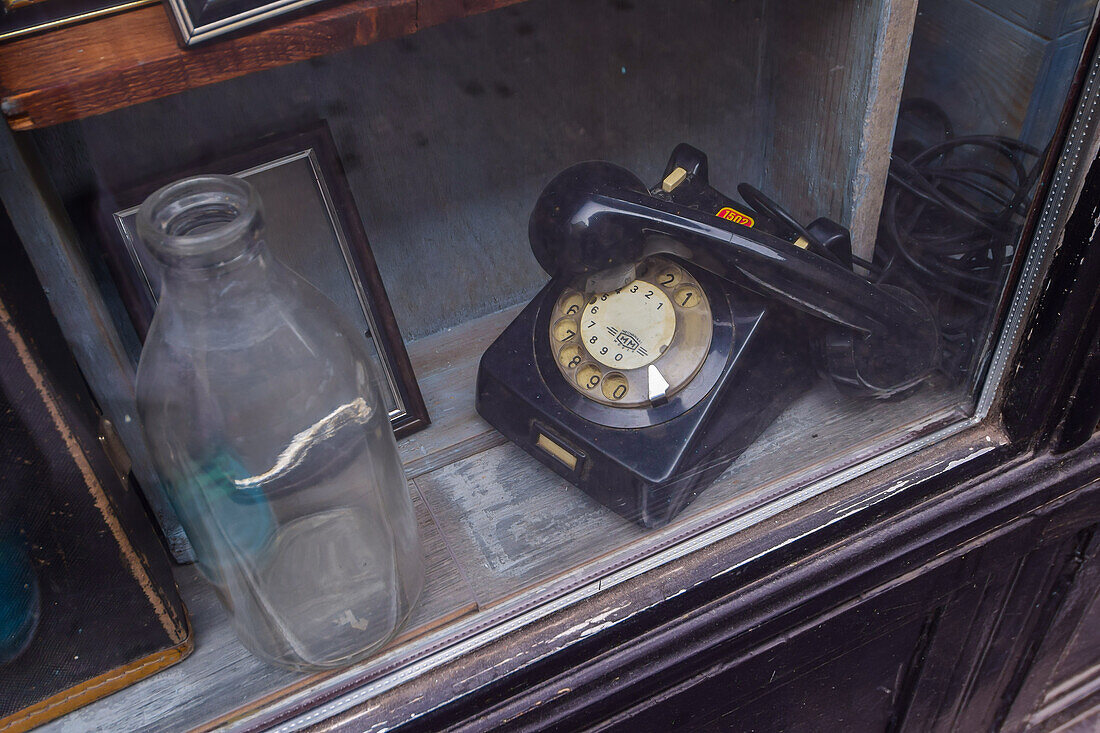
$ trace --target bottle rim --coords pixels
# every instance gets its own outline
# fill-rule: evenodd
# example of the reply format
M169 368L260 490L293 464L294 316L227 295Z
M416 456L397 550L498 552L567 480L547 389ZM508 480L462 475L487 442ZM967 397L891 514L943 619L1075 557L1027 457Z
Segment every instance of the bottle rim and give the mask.
M168 184L147 197L138 209L136 222L138 234L153 255L164 264L175 266L205 267L226 262L239 256L258 240L262 222L262 206L255 188L247 181L236 176L211 174L191 177Z

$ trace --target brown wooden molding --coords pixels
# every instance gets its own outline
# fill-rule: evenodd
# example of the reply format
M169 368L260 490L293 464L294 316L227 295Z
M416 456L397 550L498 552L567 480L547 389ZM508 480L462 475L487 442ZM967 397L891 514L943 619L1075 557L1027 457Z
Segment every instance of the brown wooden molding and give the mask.
M163 6L149 6L13 41L0 46L0 107L13 130L28 130L95 115L236 77L411 33L428 26L518 2L514 0L349 0L321 7L276 25L267 25L191 49L180 48Z

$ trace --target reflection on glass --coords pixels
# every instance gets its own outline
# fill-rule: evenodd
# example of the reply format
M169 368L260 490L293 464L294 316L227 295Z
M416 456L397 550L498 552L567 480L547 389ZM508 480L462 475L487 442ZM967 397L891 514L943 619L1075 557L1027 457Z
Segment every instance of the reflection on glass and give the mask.
M920 0L871 272L881 282L911 283L923 293L937 316L944 345L943 370L953 384L976 389L995 339L993 314L1007 283L1009 271L1020 250L1021 228L1035 192L1039 170L1050 146L1095 8L1095 3L1070 0L1024 3L989 0Z
M1039 150L1012 138L994 135L958 135L946 113L931 100L913 98L902 103L872 271L878 282L912 283L926 298L937 316L944 348L943 369L954 383L961 383L973 374L979 346L983 344L990 315L1010 265L1038 169Z

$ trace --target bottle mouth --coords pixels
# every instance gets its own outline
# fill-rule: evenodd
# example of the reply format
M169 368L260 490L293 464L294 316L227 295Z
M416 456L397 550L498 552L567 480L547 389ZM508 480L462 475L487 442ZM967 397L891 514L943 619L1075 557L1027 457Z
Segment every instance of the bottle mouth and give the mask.
M224 175L204 175L181 180L163 187L148 197L141 205L137 214L138 234L154 257L164 264L177 267L207 267L225 263L239 257L259 241L262 224L262 211L258 194L248 182L240 178Z

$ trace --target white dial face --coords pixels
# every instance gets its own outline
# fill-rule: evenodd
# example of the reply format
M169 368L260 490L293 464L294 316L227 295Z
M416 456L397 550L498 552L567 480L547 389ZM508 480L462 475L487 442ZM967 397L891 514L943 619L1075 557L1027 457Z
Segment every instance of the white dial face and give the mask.
M636 280L618 291L600 295L585 305L581 315L581 339L589 354L603 365L620 369L637 369L652 363L666 351L676 331L676 314L669 297L656 285L640 280Z
M664 258L656 257L639 264L637 280L618 290L586 297L576 290L566 288L557 299L550 321L549 336L558 368L569 384L588 399L611 406L642 407L675 394L687 385L703 364L709 351L713 326L708 297L689 271Z

